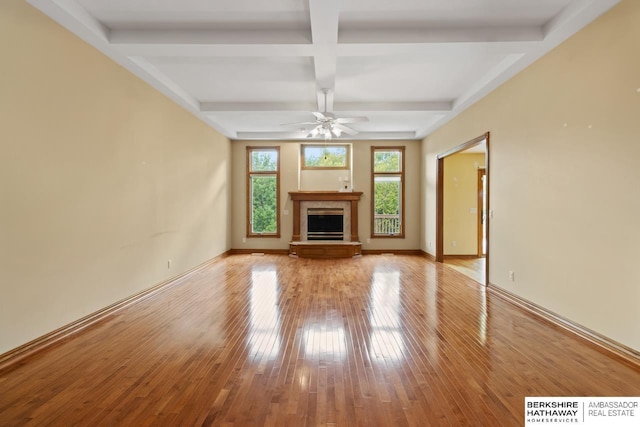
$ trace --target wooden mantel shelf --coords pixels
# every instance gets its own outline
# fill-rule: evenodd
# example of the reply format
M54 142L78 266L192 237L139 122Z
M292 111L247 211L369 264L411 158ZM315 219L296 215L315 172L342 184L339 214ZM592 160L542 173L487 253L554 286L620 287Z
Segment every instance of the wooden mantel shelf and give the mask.
M301 208L301 202L312 201L345 201L350 202L350 207L351 229L350 241L354 243L359 242L358 227L358 203L363 192L320 191L297 191L293 192L288 192L293 202L293 229L292 242L300 242L301 238L300 222Z
M331 191L298 191L294 192L289 192L292 201L358 201L363 193L353 191L349 192Z

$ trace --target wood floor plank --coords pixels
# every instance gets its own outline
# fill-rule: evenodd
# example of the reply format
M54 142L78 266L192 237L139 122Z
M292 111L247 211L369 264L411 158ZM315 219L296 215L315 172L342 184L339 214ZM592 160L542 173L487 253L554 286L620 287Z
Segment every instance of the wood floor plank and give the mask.
M325 260L297 259L279 255L236 255L221 259L136 304L5 371L0 372L0 425L55 425L342 426L432 426L523 425L525 396L640 396L640 371L490 294L474 280L445 265L417 256L366 256L356 259Z

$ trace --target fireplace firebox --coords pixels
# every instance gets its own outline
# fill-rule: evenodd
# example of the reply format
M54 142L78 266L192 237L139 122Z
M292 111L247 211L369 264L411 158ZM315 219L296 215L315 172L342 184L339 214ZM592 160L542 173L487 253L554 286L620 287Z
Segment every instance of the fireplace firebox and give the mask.
M307 240L325 240L340 241L344 240L344 209L340 208L307 208Z

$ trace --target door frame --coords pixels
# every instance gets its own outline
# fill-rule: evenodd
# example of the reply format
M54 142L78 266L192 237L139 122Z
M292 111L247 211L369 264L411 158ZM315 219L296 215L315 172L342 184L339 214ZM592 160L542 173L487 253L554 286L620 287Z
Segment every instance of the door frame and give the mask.
M479 167L477 171L477 237L477 251L478 257L484 257L483 248L483 238L486 238L483 228L483 219L485 188L483 177L486 181L486 167ZM488 216L486 212L484 214L484 221L486 222Z
M490 212L490 169L489 165L490 139L490 131L486 133L442 153L437 156L436 173L437 178L436 187L436 253L435 260L442 263L444 259L444 162L445 158L479 145L486 141L485 150L486 190L485 196L486 200L487 212ZM489 271L490 241L489 237L490 215L486 215L486 243L485 266L485 287L489 282Z

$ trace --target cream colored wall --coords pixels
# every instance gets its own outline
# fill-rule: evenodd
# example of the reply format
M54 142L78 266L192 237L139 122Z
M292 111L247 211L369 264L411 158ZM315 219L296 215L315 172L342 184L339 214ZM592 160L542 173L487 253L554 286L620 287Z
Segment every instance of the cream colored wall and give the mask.
M0 252L0 354L185 271L227 250L230 246L229 188L230 141L21 0L6 0L0 3L0 51L3 57L0 79L0 177Z
M300 190L307 191L324 191L329 190L338 191L343 187L345 178L351 180L351 170L300 170Z
M443 235L445 255L477 255L478 251L477 221L478 187L478 167L485 167L484 154L458 153L444 159L444 226ZM456 242L455 247L452 242Z
M640 120L640 1L626 0L428 137L422 143L426 188L423 210L426 221L422 246L431 253L435 236L436 155L490 130L490 206L495 215L490 221L490 282L627 346L640 350L640 229L638 221L640 217L640 166ZM511 282L508 275L510 270L515 272L515 281Z
M420 215L420 155L421 145L420 141L353 141L352 157L353 161L353 190L363 192L359 207L359 234L365 250L406 249L415 250L420 248ZM292 236L293 221L292 216L292 203L287 192L300 190L298 178L300 143L295 142L253 141L233 141L232 145L233 197L232 213L233 218L232 247L236 249L287 249ZM280 146L281 184L281 238L246 238L246 146ZM390 238L378 238L370 239L371 225L371 146L406 146L405 199L405 207L406 237L402 239ZM324 187L320 185L313 189L337 191L338 182L333 175L318 173L317 182L324 183ZM288 210L288 216L283 212Z

